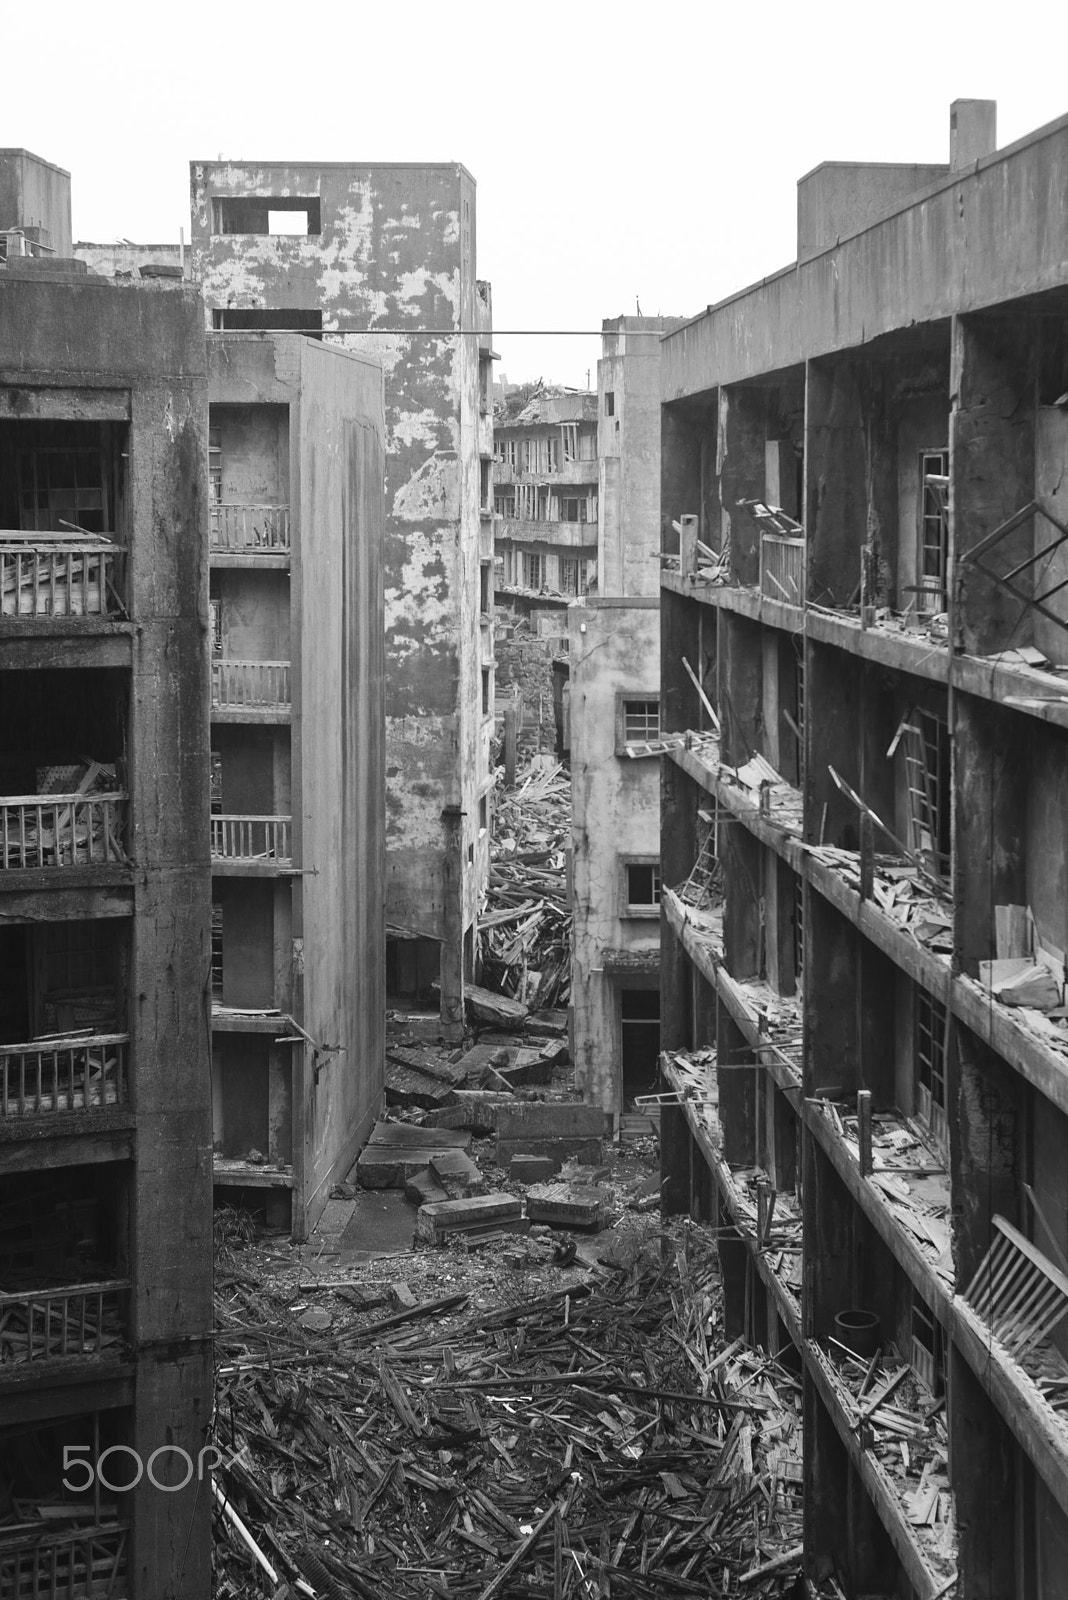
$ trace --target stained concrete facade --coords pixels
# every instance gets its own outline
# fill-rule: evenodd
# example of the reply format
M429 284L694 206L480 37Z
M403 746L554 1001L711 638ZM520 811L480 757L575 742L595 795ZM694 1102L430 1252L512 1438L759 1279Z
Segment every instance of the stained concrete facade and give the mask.
M587 392L541 389L517 407L514 402L499 409L495 422L494 507L498 587L503 604L534 595L582 596L597 582L598 483L596 398Z
M193 289L109 284L54 260L11 257L0 270L0 799L4 822L0 861L0 1277L6 1330L0 1362L0 1450L5 1485L28 1504L76 1502L79 1515L4 1541L4 1567L19 1593L76 1593L91 1535L97 1580L115 1595L206 1600L210 1586L210 1496L196 1480L169 1494L143 1480L129 1493L67 1494L68 1444L94 1466L107 1447L120 1447L103 1470L119 1486L162 1445L185 1451L195 1464L212 1423L211 1147L207 985L209 965L208 755L207 390L202 302ZM51 1307L48 1349L37 1317L32 1363L14 1333L29 1317L26 1296ZM157 1479L181 1482L181 1456L156 1458Z
M625 316L606 320L602 324L602 356L598 363L598 451L599 479L598 584L600 594L619 596L647 596L659 594L659 552L664 543L660 525L660 356L662 336L682 322L679 318Z
M385 863L383 550L384 417L381 368L372 358L291 334L211 334L209 338L212 664L213 1080L216 1191L265 1201L269 1217L303 1239L319 1217L333 1183L346 1176L381 1104L385 1014Z
M439 981L442 1030L455 1035L462 1025L464 974L471 975L476 913L488 870L489 743L492 732L492 517L491 306L488 286L475 279L475 183L459 165L262 164L194 162L192 166L191 268L203 291L209 325L218 331L298 330L381 361L385 376L386 444L386 545L385 552L387 913L391 1002L402 1005L435 1000L431 983Z
M659 1042L659 761L641 748L656 735L658 722L659 609L656 599L591 598L568 606L570 681L570 736L573 872L572 1053L585 1097L618 1119L637 1094L653 1091Z
M994 153L989 103L957 103L952 167L882 217L860 216L796 265L714 307L663 342L663 515L686 522L677 567L661 577L661 690L665 732L683 741L664 758L662 798L664 1048L715 1051L724 1066L707 1077L716 1112L680 1105L664 1116L664 1177L669 1205L714 1218L720 1231L728 1331L799 1362L804 1377L806 1568L813 1579L834 1573L845 1594L943 1595L948 1575L969 1598L1060 1596L1068 1582L1068 1427L1054 1374L1064 1369L1062 1333L1041 1334L1029 1294L1005 1297L1005 1282L1063 1298L1068 1219L1062 1148L1068 1102L1068 1037L1055 1016L1002 1003L982 962L1036 951L1063 985L1066 849L1063 819L1067 719L1057 677L1008 652L1035 645L1055 667L1068 662L1059 574L1058 525L1068 383L1068 242L1061 197L1068 182L1068 118ZM954 1521L936 1541L910 1515L916 1479L888 1467L856 1420L834 1338L843 1312L867 1311L887 1362L899 1356L930 1406L944 1400ZM754 1173L776 1201L776 1248L762 1248L747 1187ZM898 1194L878 1173L894 1140L913 1150ZM753 500L779 506L804 527L796 537L754 515ZM694 539L728 556L725 582L699 560ZM907 919L896 894L922 899L925 916ZM991 136L982 150L967 142L968 125ZM694 667L716 720L681 662Z

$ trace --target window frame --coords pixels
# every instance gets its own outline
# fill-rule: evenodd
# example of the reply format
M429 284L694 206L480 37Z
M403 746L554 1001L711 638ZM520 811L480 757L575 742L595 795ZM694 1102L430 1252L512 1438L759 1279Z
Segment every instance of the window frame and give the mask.
M620 917L626 920L646 920L659 919L663 889L659 854L627 854L618 856L619 871ZM651 870L651 884L653 895L651 900L632 900L631 872L634 868Z
M660 694L641 693L632 690L618 691L616 702L616 754L625 756L628 746L655 742L661 737L660 724ZM656 727L650 732L651 723L646 712L643 732L639 732L635 720L636 713L627 711L628 706L635 707L639 705L656 706Z

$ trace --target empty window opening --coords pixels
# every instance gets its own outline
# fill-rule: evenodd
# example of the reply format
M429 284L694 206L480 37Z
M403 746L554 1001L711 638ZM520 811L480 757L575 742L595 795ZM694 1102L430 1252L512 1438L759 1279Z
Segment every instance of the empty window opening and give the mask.
M604 396L605 410L605 416L612 417L615 413L615 398L614 391L606 391Z
M948 1012L945 1006L921 988L915 991L915 1051L917 1086L917 1114L940 1143L945 1144L948 1136L946 1116L946 1076Z
M489 804L487 795L482 795L479 800L479 835L480 839L485 836L488 830L489 814Z
M436 1003L434 988L440 977L440 946L437 941L428 939L395 937L386 939L386 983L388 1000L421 1005Z
M647 699L628 699L623 701L623 731L625 743L645 743L659 738L659 698Z
M586 595L588 591L588 562L577 558L562 557L560 561L561 592L566 595L575 596Z
M579 522L584 523L589 520L588 514L589 508L588 501L585 496L579 497L570 496L561 498L559 502L560 512L559 520L566 522Z
M561 435L563 451L563 459L566 465L579 460L578 428L577 424L563 424L561 430Z
M293 309L287 308L257 309L217 308L212 311L213 328L217 330L258 332L287 331L301 332L309 336L322 339L322 309Z
M921 452L920 461L921 485L917 608L923 614L933 614L945 610L947 603L949 457L948 448Z
M545 558L541 554L524 552L522 558L522 579L523 587L530 589L539 590L545 585Z
M223 787L222 756L220 751L213 749L210 753L210 811L212 815L220 815L223 810Z
M212 503L219 504L222 500L222 430L220 425L209 426L209 440L208 444L210 496Z
M512 471L517 470L518 460L518 442L515 438L499 439L496 446L496 452L499 460Z
M658 911L661 897L661 884L659 862L629 862L625 864L626 908L628 914L640 914Z
M488 616L491 609L491 567L489 562L482 562L479 568L479 599L480 613L484 616Z
M489 716L492 712L492 669L488 666L482 666L481 671L481 704L483 717Z
M911 1329L911 1364L916 1375L933 1395L940 1393L942 1388L943 1358L943 1346L941 1326L928 1306L917 1291L913 1289Z
M479 405L480 413L484 415L488 414L491 408L492 374L492 358L484 354L480 354L479 361Z
M488 512L492 507L492 461L483 458L480 462L480 509Z
M321 205L318 197L258 196L254 197L216 197L213 201L213 234L299 235L318 235L321 231Z
M511 487L494 489L494 512L503 518L514 518L516 513L515 489Z
M902 724L903 748L908 795L911 845L935 874L944 879L949 879L951 867L951 814L949 729L946 720L935 713L913 709Z
M551 474L560 471L560 441L558 437L552 435L546 440L547 454L547 469Z

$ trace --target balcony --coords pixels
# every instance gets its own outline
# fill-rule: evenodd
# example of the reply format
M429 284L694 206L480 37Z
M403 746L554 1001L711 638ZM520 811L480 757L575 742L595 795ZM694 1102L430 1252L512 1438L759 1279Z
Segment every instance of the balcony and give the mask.
M74 1113L127 1105L129 1034L92 1034L0 1046L0 1118L10 1118L58 1113Z
M125 616L117 563L124 551L102 536L59 537L43 533L21 533L4 530L0 534L0 616L24 618L104 618Z
M763 533L760 548L760 593L764 598L799 607L805 605L805 539Z
M0 1293L0 1369L56 1360L74 1360L121 1354L127 1324L127 1300L131 1285L129 1279L117 1279L45 1289Z
M0 1529L0 1594L19 1600L79 1600L92 1595L108 1596L112 1600L124 1600L129 1593L127 1578L127 1541L130 1523L112 1522L85 1528L71 1527L51 1532L47 1523L40 1522L35 1528L23 1523Z
M0 870L35 869L57 869L128 864L122 841L128 796L124 792L78 793L0 797Z
M291 868L291 815L259 816L228 814L216 814L211 817L211 853L213 869L237 875L259 874L266 875Z
M210 507L210 552L213 557L231 558L239 565L288 565L290 553L290 509L288 505L252 505L233 503L216 503Z
M212 663L211 688L211 706L216 721L288 721L291 707L291 686L290 665L289 661L256 661L229 659L215 659Z

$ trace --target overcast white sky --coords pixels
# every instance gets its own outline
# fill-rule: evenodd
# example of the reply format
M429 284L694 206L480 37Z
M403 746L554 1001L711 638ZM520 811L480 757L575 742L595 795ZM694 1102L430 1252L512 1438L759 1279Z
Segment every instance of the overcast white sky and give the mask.
M794 259L797 178L823 160L942 161L948 158L948 105L957 96L998 99L998 144L1009 143L1068 111L1065 10L1054 0L1019 0L1013 5L811 3L610 5L599 0L567 5L431 4L204 3L87 6L60 0L48 7L4 7L0 146L24 146L72 172L74 237L163 242L188 225L188 160L198 157L376 161L461 161L478 182L478 273L493 282L496 345L508 378L595 384L598 339L516 338L506 329L599 329L603 317L629 313L688 315Z

